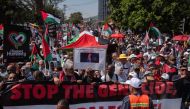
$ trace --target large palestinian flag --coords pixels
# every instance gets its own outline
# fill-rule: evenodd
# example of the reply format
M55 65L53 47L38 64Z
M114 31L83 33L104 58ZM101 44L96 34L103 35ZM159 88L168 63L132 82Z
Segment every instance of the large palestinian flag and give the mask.
M60 19L55 17L55 16L52 15L43 11L41 11L42 18L45 23L60 23Z

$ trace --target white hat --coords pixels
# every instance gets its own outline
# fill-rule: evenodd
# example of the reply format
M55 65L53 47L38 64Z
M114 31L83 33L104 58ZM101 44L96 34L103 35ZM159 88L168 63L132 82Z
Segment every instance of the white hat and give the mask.
M189 53L188 52L184 52L184 55L189 55Z
M150 71L146 71L143 76L147 76L148 75L153 73Z
M127 75L130 76L134 77L132 78L137 78L137 73L135 72L131 72Z
M138 57L134 54L131 54L129 57L129 59Z
M161 76L161 78L166 79L164 80L169 80L169 75L167 73L163 73Z
M145 53L144 52L143 57L148 56L149 58L149 54L147 53Z
M127 80L125 83L130 85L135 88L140 88L141 86L141 80L137 78L132 78L131 80Z

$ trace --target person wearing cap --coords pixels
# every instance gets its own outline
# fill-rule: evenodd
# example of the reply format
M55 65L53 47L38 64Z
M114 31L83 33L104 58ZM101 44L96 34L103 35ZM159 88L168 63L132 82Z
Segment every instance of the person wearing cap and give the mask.
M115 63L115 69L116 67L122 67L124 71L125 74L128 75L129 72L130 70L130 67L131 67L130 63L128 63L126 54L120 54L118 59L119 59L119 62ZM115 70L116 70L116 69Z
M167 73L163 73L161 76L162 81L169 81L169 75Z
M121 109L154 109L153 102L149 96L144 94L142 94L141 89L141 80L140 80L137 78L133 78L131 80L125 81L127 82L125 83L129 85L129 89L131 94L127 96L123 99Z
M115 65L115 63L119 62L118 61L118 56L117 52L113 52L115 53L112 53L112 64Z
M124 71L124 70L121 66L117 66L115 69L115 74L113 76L112 80L113 82L117 82L121 83L126 81L127 80L127 76Z
M153 73L150 71L146 71L143 76L142 82L145 82L154 81Z
M163 66L162 68L162 72L168 73L170 78L168 79L171 80L174 75L177 75L177 69L175 65L176 65L176 58L174 56L170 55L167 61Z
M133 78L137 78L137 73L135 72L130 72L128 76L128 80L132 79Z
M161 67L154 64L152 65L151 65L149 69L150 69L153 75L155 81L160 81L161 79L161 75L160 68L158 67Z
M137 67L135 66L140 66L136 64L137 56L138 55L132 54L129 56L129 60L131 65L130 71L135 71L133 70Z
M111 65L107 65L106 68L105 72L103 72L103 76L101 78L102 82L107 82L111 81L114 75L114 66L110 64Z
M181 78L186 78L188 76L187 65L181 65L179 69L178 75L179 73L180 77Z
M174 81L177 92L176 96L177 94L177 96L182 98L182 103L181 107L182 105L181 109L188 109L188 108L190 105L190 92L189 94L190 90L190 74L187 70L187 65L181 65L178 72L178 75L176 75L173 77L173 81Z

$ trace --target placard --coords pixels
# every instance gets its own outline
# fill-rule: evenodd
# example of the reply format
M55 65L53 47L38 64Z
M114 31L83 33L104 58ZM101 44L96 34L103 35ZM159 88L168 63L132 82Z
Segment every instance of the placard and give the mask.
M13 25L5 25L4 28L4 38L3 45L4 43L3 48L3 60L5 63L8 62L24 62L29 61L30 52L29 49L29 42L31 35L31 33L30 28L25 27L21 26Z
M105 70L106 53L106 49L102 48L78 48L74 49L74 69L86 69L91 68L93 70Z

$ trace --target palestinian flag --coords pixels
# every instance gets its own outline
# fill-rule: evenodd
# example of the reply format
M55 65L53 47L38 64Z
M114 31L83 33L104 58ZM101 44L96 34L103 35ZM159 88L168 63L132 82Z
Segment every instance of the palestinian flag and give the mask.
M102 35L106 36L110 36L112 33L112 31L108 24L109 23L105 23L102 28Z
M4 28L2 24L0 24L0 35L3 35L3 32Z
M37 59L37 60L41 60L42 59L38 48L36 44L33 46L32 52L30 57L32 62L32 60L34 60L35 55Z
M55 16L52 15L43 11L41 11L42 18L45 23L60 23L60 19L55 17Z
M153 25L153 23L150 24L149 32L151 32L158 38L157 41L158 39L158 44L161 45L162 45L161 33L159 29Z
M68 40L68 44L70 44L77 41L79 39L79 35L77 36L76 36L72 39L69 41Z
M47 36L48 32L48 26L46 26L46 29L44 37L43 36L42 37L42 51L44 56L44 60L47 61L51 61L52 59L52 55L48 44L45 39L46 38L43 38Z

